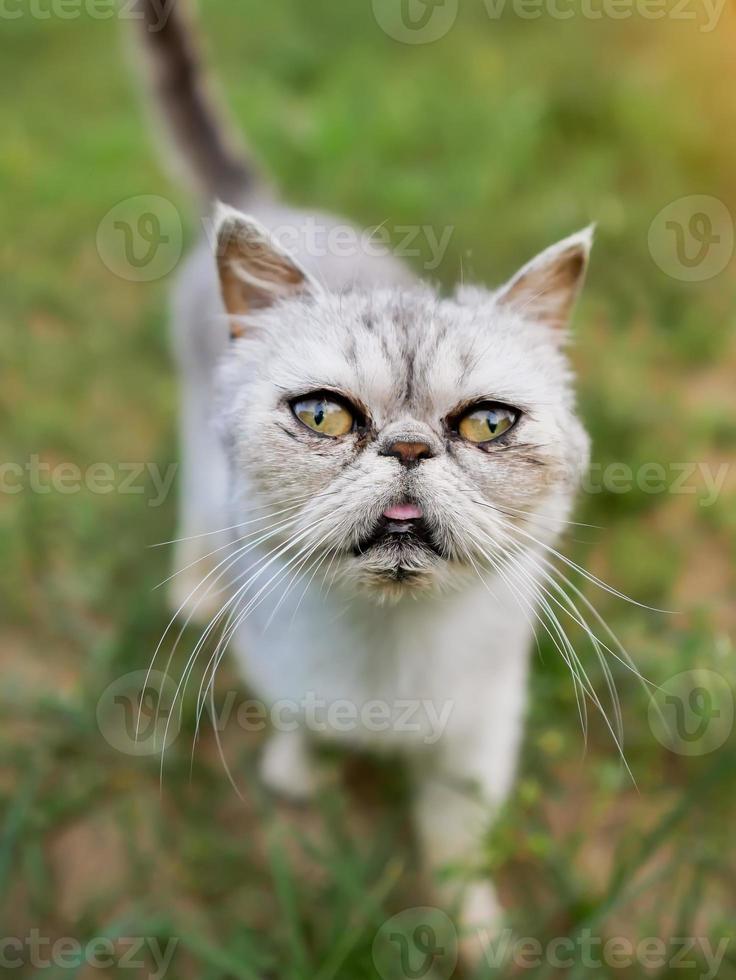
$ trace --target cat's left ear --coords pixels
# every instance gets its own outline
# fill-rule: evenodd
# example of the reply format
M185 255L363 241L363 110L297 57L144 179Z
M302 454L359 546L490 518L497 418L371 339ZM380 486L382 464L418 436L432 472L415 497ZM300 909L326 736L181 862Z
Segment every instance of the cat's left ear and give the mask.
M565 328L584 280L593 239L594 225L590 226L566 238L546 249L525 265L503 286L495 293L496 303L510 308L526 318L558 330Z
M309 293L317 288L316 284L291 254L282 247L270 232L254 219L226 205L218 203L215 214L216 257L223 301L230 319L230 332L233 339L244 334L244 317L253 311L267 307L279 300Z

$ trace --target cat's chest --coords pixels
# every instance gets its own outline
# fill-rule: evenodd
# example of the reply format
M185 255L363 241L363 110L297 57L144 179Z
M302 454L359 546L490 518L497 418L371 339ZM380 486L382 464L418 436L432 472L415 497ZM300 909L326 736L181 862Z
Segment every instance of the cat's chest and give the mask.
M299 604L285 602L272 618L266 611L254 618L238 643L250 682L266 699L300 699L313 696L328 702L343 700L360 706L372 701L389 702L430 699L439 704L446 693L476 683L484 675L491 675L520 642L519 618L514 609L497 607L484 589L473 589L463 595L385 607L354 601L325 600L318 592L304 596Z

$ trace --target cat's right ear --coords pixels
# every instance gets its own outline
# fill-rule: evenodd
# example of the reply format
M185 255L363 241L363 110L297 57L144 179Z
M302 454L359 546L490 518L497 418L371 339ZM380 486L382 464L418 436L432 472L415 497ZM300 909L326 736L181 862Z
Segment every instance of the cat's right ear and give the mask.
M253 218L218 202L215 212L215 229L216 257L223 301L230 320L230 334L233 339L245 333L245 317L255 310L262 309L281 299L312 291L315 287L314 282L297 262L260 223Z

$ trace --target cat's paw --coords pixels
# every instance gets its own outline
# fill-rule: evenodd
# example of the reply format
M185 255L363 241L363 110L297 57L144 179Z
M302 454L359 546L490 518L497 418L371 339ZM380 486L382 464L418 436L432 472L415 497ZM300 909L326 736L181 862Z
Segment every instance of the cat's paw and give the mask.
M260 768L261 777L265 785L273 792L289 800L296 802L305 802L315 797L321 781L318 766L310 751L303 734L299 732L275 732L269 738L264 748Z
M464 891L457 918L460 957L467 968L474 970L485 961L488 948L499 936L503 928L504 914L493 886L490 882L472 882Z

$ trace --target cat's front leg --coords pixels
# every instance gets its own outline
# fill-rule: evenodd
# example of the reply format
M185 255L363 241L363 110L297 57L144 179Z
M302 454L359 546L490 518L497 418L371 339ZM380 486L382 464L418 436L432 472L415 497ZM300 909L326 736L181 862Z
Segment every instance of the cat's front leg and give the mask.
M292 731L274 731L269 736L262 754L260 771L262 780L269 789L281 796L292 801L306 801L312 799L316 794L320 780L319 769L303 728Z
M425 758L414 768L416 785L414 807L416 827L425 864L433 879L438 903L457 923L462 957L472 967L481 961L485 944L501 931L503 923L503 912L487 870L484 852L484 842L511 785L516 759L516 744L508 731L504 745L490 746L484 739L477 744L451 744L435 757Z
M472 965L481 961L484 937L496 934L501 928L502 912L493 884L483 869L482 843L492 821L493 808L479 796L476 787L449 784L438 778L424 778L418 786L415 804L415 821L425 864L432 878L437 904L457 923L462 957Z

